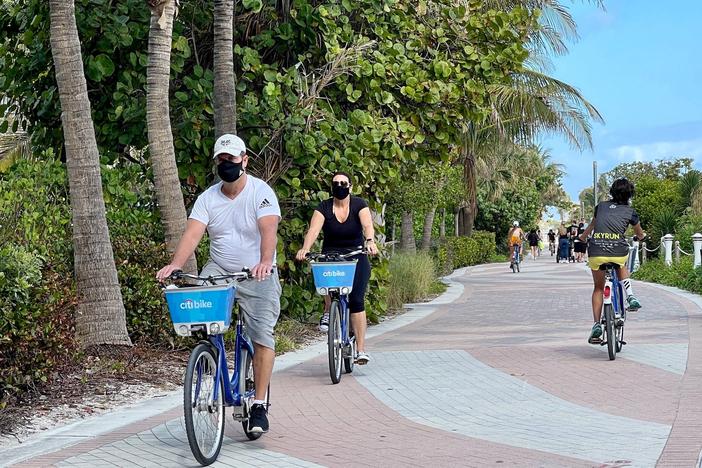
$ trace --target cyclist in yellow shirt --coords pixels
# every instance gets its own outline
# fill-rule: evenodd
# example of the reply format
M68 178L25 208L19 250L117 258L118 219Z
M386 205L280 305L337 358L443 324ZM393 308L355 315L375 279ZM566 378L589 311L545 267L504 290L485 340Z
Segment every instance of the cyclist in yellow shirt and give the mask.
M509 231L507 237L509 251L510 265L511 268L514 252L514 247L521 244L524 238L524 234L523 230L519 226L519 222L515 220L512 227Z

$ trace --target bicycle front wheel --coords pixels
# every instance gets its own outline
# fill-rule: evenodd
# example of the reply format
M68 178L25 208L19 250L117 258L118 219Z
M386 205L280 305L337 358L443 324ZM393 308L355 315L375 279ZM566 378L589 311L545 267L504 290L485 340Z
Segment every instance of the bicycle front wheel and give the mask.
M607 345L609 357L610 360L615 360L617 351L616 346L616 340L617 340L614 329L614 315L613 308L611 304L605 304L604 308L606 335Z
M185 376L184 387L184 415L186 432L190 448L195 458L201 465L206 466L211 464L217 459L222 443L225 423L223 397L223 382L221 378L216 382L217 361L217 351L210 344L200 343L195 347L190 356ZM214 400L215 390L218 386L218 399Z
M342 342L340 318L339 302L335 299L331 304L329 314L328 341L328 355L330 376L333 383L336 384L341 380L342 360Z

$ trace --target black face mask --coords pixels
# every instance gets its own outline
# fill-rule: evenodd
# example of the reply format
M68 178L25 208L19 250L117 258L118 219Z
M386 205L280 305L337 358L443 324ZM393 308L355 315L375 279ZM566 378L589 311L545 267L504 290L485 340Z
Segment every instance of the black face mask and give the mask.
M243 162L235 163L225 160L220 163L217 167L218 174L220 178L224 181L229 183L234 182L240 177L243 172Z
M338 186L334 185L332 188L332 193L334 198L341 200L345 199L349 194L350 190L350 187L346 187Z

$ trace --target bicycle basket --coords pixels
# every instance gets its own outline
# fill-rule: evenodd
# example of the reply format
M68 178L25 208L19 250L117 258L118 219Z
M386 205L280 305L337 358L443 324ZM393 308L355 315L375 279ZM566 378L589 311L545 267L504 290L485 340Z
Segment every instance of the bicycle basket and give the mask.
M194 326L200 328L204 326L207 333L212 334L224 333L229 327L231 322L231 313L235 300L235 294L236 290L233 284L166 289L165 296L176 333L181 336L190 336Z
M326 295L331 290L338 290L342 294L349 294L352 290L357 260L342 262L311 262L311 266L316 290L319 295Z

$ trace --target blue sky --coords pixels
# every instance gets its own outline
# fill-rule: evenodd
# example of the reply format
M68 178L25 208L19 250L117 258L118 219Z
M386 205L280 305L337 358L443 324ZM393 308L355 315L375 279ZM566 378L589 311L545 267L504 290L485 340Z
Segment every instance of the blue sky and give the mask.
M696 158L696 166L702 166L702 61L700 57L700 19L702 15L702 0L678 0L667 2L656 0L605 0L606 12L577 0L568 5L579 27L580 41L569 45L569 55L555 58L551 74L578 88L604 117L605 125L595 124L593 130L594 150L581 152L573 149L562 139L550 137L543 138L542 145L550 150L554 160L565 165L564 188L576 202L578 193L592 182L592 160L597 161L601 173L621 162L690 156Z

